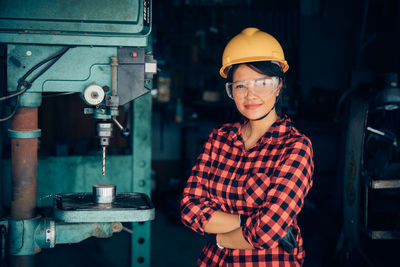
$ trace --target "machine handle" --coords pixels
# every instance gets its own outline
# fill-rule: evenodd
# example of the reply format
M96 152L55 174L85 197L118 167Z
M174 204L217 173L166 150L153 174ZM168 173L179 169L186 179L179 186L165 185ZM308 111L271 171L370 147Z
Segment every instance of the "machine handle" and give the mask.
M117 120L116 117L112 117L113 122L115 123L120 130L121 131L121 135L126 138L130 136L130 130L128 128L124 128Z

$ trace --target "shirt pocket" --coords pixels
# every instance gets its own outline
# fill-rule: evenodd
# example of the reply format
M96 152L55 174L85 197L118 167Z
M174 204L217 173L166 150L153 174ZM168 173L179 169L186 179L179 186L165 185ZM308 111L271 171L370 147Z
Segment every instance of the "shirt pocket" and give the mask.
M243 200L247 209L251 213L255 209L257 209L265 203L266 197L271 181L269 177L263 172L259 172L255 171L257 172L252 172L248 173L243 181L242 194Z

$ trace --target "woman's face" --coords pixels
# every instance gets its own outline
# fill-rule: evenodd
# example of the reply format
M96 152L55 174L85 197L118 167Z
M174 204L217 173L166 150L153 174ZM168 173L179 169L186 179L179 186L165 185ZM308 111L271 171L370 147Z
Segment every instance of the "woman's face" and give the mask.
M282 86L282 83L280 82L277 90L266 90L263 92L259 90L258 95L252 87L252 83L248 82L243 83L248 86L246 93L239 94L235 93L235 89L233 89L233 98L235 102L237 108L241 114L247 118L252 120L257 119L263 116L269 112L275 103L277 96L278 96ZM259 73L255 71L246 65L242 64L236 70L233 75L233 83L240 81L244 81L255 80L265 78L270 78L269 76Z

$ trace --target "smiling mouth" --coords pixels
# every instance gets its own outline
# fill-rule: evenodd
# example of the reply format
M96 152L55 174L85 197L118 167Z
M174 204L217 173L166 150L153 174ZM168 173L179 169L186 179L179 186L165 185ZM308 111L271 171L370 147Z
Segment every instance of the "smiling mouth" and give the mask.
M262 105L263 104L248 104L243 106L247 109L253 110L251 109L256 109Z

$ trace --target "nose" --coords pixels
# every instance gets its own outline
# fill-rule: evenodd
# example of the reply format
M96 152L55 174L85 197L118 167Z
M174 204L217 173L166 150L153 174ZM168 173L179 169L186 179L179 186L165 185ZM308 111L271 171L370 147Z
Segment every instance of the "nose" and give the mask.
M251 86L247 86L246 90L245 97L250 98L254 98L256 96Z

